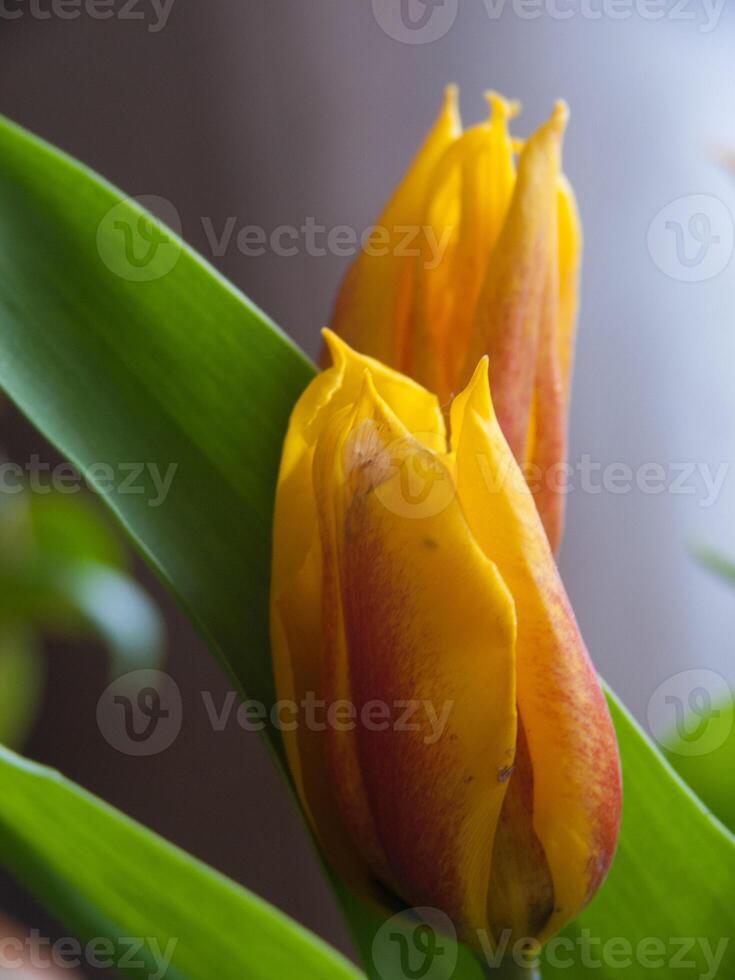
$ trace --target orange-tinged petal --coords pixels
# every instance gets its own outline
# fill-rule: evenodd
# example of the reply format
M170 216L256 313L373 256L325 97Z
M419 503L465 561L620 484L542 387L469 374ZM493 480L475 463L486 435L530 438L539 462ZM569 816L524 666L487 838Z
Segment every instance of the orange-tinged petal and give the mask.
M271 594L271 638L274 669L278 698L301 704L309 693L321 700L323 647L322 594L323 559L313 487L313 464L316 441L338 413L356 403L365 370L370 369L383 399L398 412L425 444L440 451L445 448L444 422L435 397L411 380L352 350L329 332L325 332L335 365L315 378L303 394L293 410L283 450L275 505ZM295 786L313 826L334 863L352 877L359 873L360 860L356 860L338 819L327 779L324 734L301 724L294 731L283 730L284 743Z
M323 586L322 617L324 634L320 673L320 690L328 704L344 703L354 705L351 687L350 666L346 633L343 588L343 541L345 513L349 505L350 485L355 476L350 470L361 466L347 459L347 444L354 426L359 424L363 411L358 398L357 403L346 407L331 418L318 440L314 460L314 492L318 512L323 562L322 582ZM372 812L368 803L358 755L357 737L353 728L338 732L329 728L321 746L333 796L346 830L375 875L390 887L394 887L389 863L376 829Z
M461 131L456 88L450 85L446 92L444 105L434 126L409 169L380 217L375 235L351 266L340 289L330 323L333 330L355 349L376 358L391 367L400 367L399 356L404 344L412 295L415 259L404 246L407 231L419 230L423 220L427 187L437 162Z
M558 348L558 323L559 301L558 271L554 260L549 260L539 322L539 332L535 384L526 452L531 476L537 479L534 489L535 503L552 550L556 551L561 541L564 511L564 475L561 469L566 464L567 450L567 409Z
M560 169L561 141L568 114L564 103L558 103L550 119L525 142L511 137L507 125L519 107L490 92L491 119L461 134L453 87L438 122L381 219L393 238L382 256L361 254L351 268L339 296L332 325L349 343L406 373L437 394L443 407L467 383L481 355L489 354L494 397L501 426L518 461L527 464L536 490L536 502L554 551L562 534L569 392L577 308L581 231L572 189ZM394 233L411 231L410 248ZM520 153L517 177L513 154Z
M518 106L495 93L488 93L492 116L489 120L469 129L447 149L436 167L429 184L422 226L426 229L421 237L422 250L417 262L409 327L401 369L438 394L444 404L456 390L470 338L475 308L490 256L500 234L510 204L515 178L512 142L507 123L518 111Z
M545 296L542 307L534 400L527 444L527 462L533 465L533 473L538 475L534 493L536 505L547 533L552 550L558 551L563 531L565 492L564 488L568 438L567 426L578 297L579 262L581 249L581 230L573 192L566 178L561 174L558 185L556 218L557 254L550 263Z
M538 937L546 939L579 912L602 882L614 854L620 816L620 767L613 727L600 685L580 635L535 506L518 467L513 463L490 400L485 363L478 368L468 389L455 401L452 414L452 448L456 455L456 480L461 505L480 547L494 561L514 597L518 622L517 655L517 695L520 722L525 732L529 766L518 770L532 785L531 825L526 839L538 839L547 863L553 889L553 909L544 926L536 923ZM514 836L511 823L506 859L512 861ZM520 931L527 927L527 919L507 923ZM523 793L509 791L507 799L522 802ZM525 874L522 860L516 870L521 880Z
M559 181L557 217L558 241L559 301L557 340L559 357L560 371L565 400L568 406L574 348L574 340L579 298L579 269L582 246L582 230L574 193L568 180L562 174Z
M472 336L464 369L464 377L468 379L482 355L489 354L491 381L499 422L513 453L520 462L525 459L536 381L541 322L544 317L544 300L550 297L547 286L550 263L556 256L556 213L561 141L568 114L565 104L558 103L550 119L526 141L519 160L517 180L507 220L492 254L476 310Z
M416 707L411 719L417 730L378 730L361 723L354 733L329 730L332 779L346 824L377 875L411 904L433 904L447 912L466 936L487 926L487 896L494 834L515 752L515 694L513 656L515 621L512 599L496 569L475 543L454 493L451 475L444 470L441 485L433 482L426 497L405 494L417 474L441 471L443 464L411 435L378 395L368 375L361 401L322 436L317 454L317 494L325 544L325 615L330 618L324 662L335 681L332 692L352 702L359 713L371 704Z

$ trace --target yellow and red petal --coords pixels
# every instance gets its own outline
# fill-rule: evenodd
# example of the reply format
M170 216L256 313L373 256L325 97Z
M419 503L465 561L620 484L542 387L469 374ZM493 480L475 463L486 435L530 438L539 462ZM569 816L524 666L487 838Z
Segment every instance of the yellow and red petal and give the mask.
M441 472L442 462L416 441L381 399L368 376L361 401L325 434L317 452L318 500L325 544L325 616L333 620L325 644L326 688L353 703L359 717L371 703L388 707L393 720L387 731L360 723L354 732L329 731L332 782L345 820L361 852L368 857L376 874L411 904L431 904L446 911L466 937L487 926L487 898L494 834L513 761L515 740L514 603L494 565L477 546L454 494L451 474L444 470L442 487L433 482L426 497L405 494L418 472ZM414 708L410 730L396 730L396 723L409 705Z
M360 356L328 331L326 337L335 364L312 381L293 409L283 450L275 504L270 614L272 655L278 698L301 705L307 697L324 700L322 677L324 638L324 623L322 615L324 566L314 489L314 453L319 438L337 415L357 402L366 369L370 369L382 398L406 420L423 444L442 452L446 445L443 418L435 397L408 378L367 357ZM295 786L311 824L332 860L349 878L359 877L361 861L351 845L337 815L327 773L324 733L301 723L294 730L283 730L284 745Z
M618 835L621 803L621 779L617 745L610 715L593 666L584 645L532 497L518 467L513 462L490 400L486 363L482 361L466 391L454 403L452 415L452 448L456 458L456 479L460 503L479 546L497 566L515 601L518 624L516 660L519 721L525 733L532 784L531 830L541 845L553 887L553 910L535 935L546 939L577 914L601 884L612 859ZM523 919L510 925L522 931L528 923Z
M561 141L568 114L565 104L559 103L548 121L526 141L519 160L517 180L506 222L490 258L476 309L472 334L465 361L463 383L469 380L479 359L489 354L491 381L499 422L514 455L520 461L525 460L534 394L541 322L545 315L544 302L551 297L547 287L550 264L556 257L556 227L557 183L560 170ZM553 313L545 317L551 323Z
M474 312L487 269L487 264L505 221L515 182L515 169L512 143L507 124L520 107L495 93L488 93L491 110L490 119L469 129L449 146L437 164L428 186L424 214L421 221L420 253L417 258L409 325L401 369L438 394L443 405L457 391L473 324Z

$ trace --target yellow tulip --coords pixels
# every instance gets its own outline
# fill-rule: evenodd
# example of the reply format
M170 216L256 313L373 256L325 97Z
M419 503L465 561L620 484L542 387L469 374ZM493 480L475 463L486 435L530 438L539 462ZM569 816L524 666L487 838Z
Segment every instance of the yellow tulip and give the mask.
M299 797L328 860L360 893L377 894L378 882L410 906L432 906L447 913L467 942L501 942L505 929L519 938L547 939L580 911L600 885L612 860L619 825L621 790L617 745L606 703L571 610L536 505L499 425L491 401L485 357L451 407L449 442L439 400L415 381L360 353L327 331L333 365L315 378L295 406L284 447L276 500L271 611L274 668L279 699L301 706L312 698L341 709L326 726L300 721L283 732L288 762ZM415 708L410 726L403 724L407 704Z
M492 92L490 120L461 132L455 87L449 87L439 119L380 218L377 230L348 271L331 318L331 328L354 348L406 374L437 394L443 406L467 384L481 356L488 353L491 386L498 418L509 445L530 476L537 505L554 551L558 546L562 532L564 499L559 468L566 461L566 435L581 236L573 192L560 170L561 142L567 118L566 106L559 102L548 121L522 146L516 168L515 151L519 145L509 134L508 124L519 108Z

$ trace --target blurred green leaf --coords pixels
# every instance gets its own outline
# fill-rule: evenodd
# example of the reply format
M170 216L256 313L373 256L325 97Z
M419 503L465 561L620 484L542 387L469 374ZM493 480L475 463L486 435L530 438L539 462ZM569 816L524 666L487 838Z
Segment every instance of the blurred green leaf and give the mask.
M703 754L687 754L676 750L675 738L671 740L672 750L666 753L670 764L710 810L730 831L735 833L735 723L735 698L728 701L717 701L712 704L704 717L700 715L691 720L687 719L685 723L688 729L701 722L717 723L724 737L719 744Z
M92 504L85 499L25 492L5 499L0 514L0 540L4 544L0 556L0 626L22 629L52 630L75 634L92 632L106 644L110 652L113 675L159 663L163 645L163 625L157 609L142 589L122 571L124 554L120 543Z
M714 549L704 546L697 546L693 552L695 556L703 566L729 582L735 584L735 561L733 561Z
M141 668L155 666L161 659L164 637L163 623L157 609L147 595L132 579L110 567L89 562L71 562L65 567L55 566L56 584L60 594L68 601L69 608L78 612L81 618L107 645L111 656L112 673L116 675Z
M112 957L119 972L136 977L161 976L165 958L171 957L167 978L216 978L220 980L271 980L296 976L305 980L357 980L360 973L332 949L265 902L53 772L0 748L0 784L3 790L0 811L0 844L4 863L61 918L71 925L84 940L103 937L113 942L116 950ZM133 960L144 960L146 965L125 964L136 938Z
M29 629L0 627L0 744L15 747L20 745L28 734L39 707L44 670L34 634Z
M79 165L8 124L0 130L0 195L4 216L0 234L0 379L16 402L68 458L85 471L101 460L114 466L137 459L179 464L167 501L152 511L144 499L114 491L105 498L184 604L239 687L267 704L274 698L267 633L270 522L278 460L289 411L314 370L273 325L184 245L174 266L149 282L134 281L110 260L115 245L106 223L112 208L117 220L132 230L144 216ZM666 944L672 935L699 935L716 945L732 924L733 842L675 778L629 716L614 708L626 775L624 836L610 881L579 923L605 938L648 936ZM370 975L375 975L371 946L378 926L393 910L366 906L337 882L335 886ZM456 978L480 977L480 966L464 948ZM678 973L683 978L700 976L701 956ZM733 952L728 951L723 979L734 974ZM640 977L637 963L626 976ZM106 262L99 256L100 233Z
M101 512L97 503L84 495L74 496L52 492L48 495L26 494L29 506L29 530L33 543L44 555L73 560L84 560L124 571L128 564L122 540L112 529L105 513Z

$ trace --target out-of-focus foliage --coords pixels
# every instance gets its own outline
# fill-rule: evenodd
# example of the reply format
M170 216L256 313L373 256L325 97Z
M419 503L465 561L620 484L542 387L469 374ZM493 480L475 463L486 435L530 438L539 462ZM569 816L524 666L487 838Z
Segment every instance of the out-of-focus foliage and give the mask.
M735 585L735 562L716 550L711 548L702 546L695 549L694 553L700 563L715 573L723 579Z
M118 538L94 502L81 494L66 496L50 490L46 492L0 492L0 743L18 746L30 728L39 705L44 673L40 649L42 637L49 633L71 637L98 636L109 649L112 674L156 664L161 654L163 631L160 615L147 596L126 573L125 553Z

